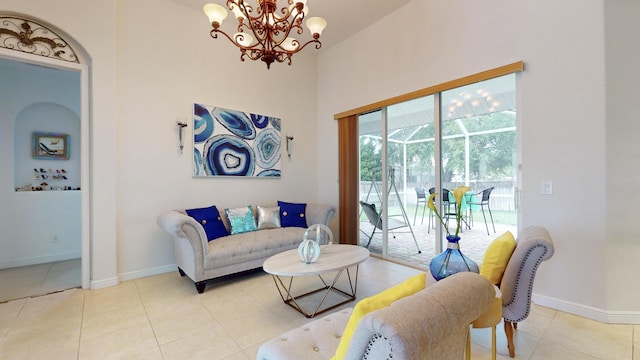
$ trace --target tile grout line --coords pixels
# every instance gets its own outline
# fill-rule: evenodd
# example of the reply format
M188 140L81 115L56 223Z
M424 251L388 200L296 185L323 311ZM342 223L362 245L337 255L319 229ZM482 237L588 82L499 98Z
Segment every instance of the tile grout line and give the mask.
M139 288L138 283L134 278L133 282L136 290L136 293L141 303L145 313L145 316L149 325L150 326L154 336L158 350L159 351L162 358L164 360L165 356L160 345L158 340L158 336L149 316L148 310L146 305L140 293L140 289Z
M82 335L83 326L85 318L85 310L86 294L84 289L80 289L81 292L83 297L82 306L80 325L79 324L80 328L78 333L77 346L76 359L79 360L80 358L80 351Z

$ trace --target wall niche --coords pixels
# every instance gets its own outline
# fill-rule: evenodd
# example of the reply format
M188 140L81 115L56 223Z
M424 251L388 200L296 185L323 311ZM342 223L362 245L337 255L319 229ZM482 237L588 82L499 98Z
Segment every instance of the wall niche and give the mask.
M15 118L14 133L14 185L16 191L67 191L80 190L80 119L76 113L65 106L54 103L43 102L29 105L20 111Z

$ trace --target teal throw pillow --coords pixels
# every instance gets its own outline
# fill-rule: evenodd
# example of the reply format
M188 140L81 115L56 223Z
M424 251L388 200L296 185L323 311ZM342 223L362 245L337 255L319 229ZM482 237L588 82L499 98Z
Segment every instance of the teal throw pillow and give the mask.
M280 211L281 227L300 227L307 228L306 213L306 203L290 203L286 202L278 201L278 206L280 207Z
M231 227L231 234L238 234L247 232L256 231L257 229L255 218L253 214L252 208L249 204L249 206L238 208L228 208L224 210L229 220Z
M215 205L210 207L189 209L185 210L188 216L192 217L196 221L201 224L207 236L208 242L218 238L229 235L228 231L223 222L216 206Z

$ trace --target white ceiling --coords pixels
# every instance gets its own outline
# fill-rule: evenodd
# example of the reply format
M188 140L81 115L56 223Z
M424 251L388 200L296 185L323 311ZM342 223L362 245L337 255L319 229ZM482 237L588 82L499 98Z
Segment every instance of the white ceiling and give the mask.
M369 25L384 17L395 10L409 3L412 0L307 0L307 5L310 11L310 16L316 16L323 17L329 24L322 34L320 39L322 43L322 49L328 48L338 43L363 29ZM202 7L207 3L213 2L225 6L227 0L173 0L202 12ZM278 0L278 6L283 8L287 4L286 0ZM256 0L245 0L249 4L254 4ZM203 12L203 17L206 22L206 18ZM305 34L309 31L305 29Z

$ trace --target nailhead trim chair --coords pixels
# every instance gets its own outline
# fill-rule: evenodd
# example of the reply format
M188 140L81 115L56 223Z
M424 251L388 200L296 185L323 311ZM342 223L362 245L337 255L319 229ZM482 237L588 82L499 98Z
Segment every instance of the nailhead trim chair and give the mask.
M530 312L532 291L536 272L540 264L554 255L554 244L547 230L539 226L532 226L524 229L518 236L515 249L510 257L501 280L499 287L502 293L502 308L500 314L500 307L493 308L471 324L475 328L492 327L492 359L496 359L495 328L502 318L504 322L505 333L507 337L508 347L510 357L515 357L515 348L513 340L513 330L517 328L517 323L526 319ZM469 351L466 359L470 358Z
M531 298L536 271L541 262L547 260L554 255L554 244L546 228L535 226L525 228L518 238L516 248L509 261L500 286L503 298L503 308L502 315L504 320L505 332L507 336L510 356L514 358L515 350L513 342L513 329L517 329L517 323L522 321L528 317L531 305Z

